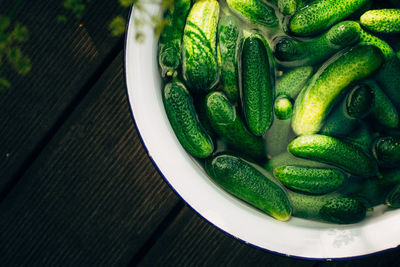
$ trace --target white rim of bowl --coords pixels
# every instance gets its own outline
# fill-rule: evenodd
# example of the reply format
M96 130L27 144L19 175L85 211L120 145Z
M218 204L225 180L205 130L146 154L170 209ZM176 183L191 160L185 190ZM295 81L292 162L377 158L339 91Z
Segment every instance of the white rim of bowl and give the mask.
M400 242L400 229L388 228L388 226L396 226L400 219L400 210L385 211L382 206L377 208L362 222L350 225L339 225L316 222L297 218L293 218L288 222L279 222L230 195L218 187L209 179L204 171L186 152L181 146L175 136L170 126L161 101L161 86L157 63L156 42L153 36L153 28L146 26L142 29L146 36L145 42L141 43L136 42L134 37L136 33L132 17L134 12L132 8L129 18L125 42L125 71L127 95L133 120L137 127L139 136L152 161L169 186L197 213L217 228L243 242L270 252L296 258L318 260L340 260L357 258L383 252L397 247ZM148 10L154 13L158 12L158 8L154 6ZM213 198L205 198L204 192ZM262 231L252 229L267 229Z

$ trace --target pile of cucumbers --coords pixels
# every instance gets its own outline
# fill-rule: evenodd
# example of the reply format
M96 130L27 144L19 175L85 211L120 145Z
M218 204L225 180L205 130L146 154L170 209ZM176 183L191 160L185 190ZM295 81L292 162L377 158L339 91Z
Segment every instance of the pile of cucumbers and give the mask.
M177 138L188 153L202 163L209 177L223 189L276 219L287 222L292 216L340 224L357 223L375 206L383 203L392 208L400 207L400 134L399 123L400 101L400 1L339 0L175 0L173 6L164 14L167 22L159 39L158 62L164 83L162 95L166 113Z

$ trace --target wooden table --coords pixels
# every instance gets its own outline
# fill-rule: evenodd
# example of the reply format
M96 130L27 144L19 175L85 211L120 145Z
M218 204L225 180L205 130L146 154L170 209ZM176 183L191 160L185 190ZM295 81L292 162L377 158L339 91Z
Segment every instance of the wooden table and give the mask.
M220 231L204 220L182 201L165 182L150 160L141 142L131 116L125 89L123 63L124 39L111 37L107 29L107 23L116 15L122 12L116 1L92 0L83 17L79 21L70 16L65 24L57 22L56 17L63 12L61 1L25 1L18 9L15 18L30 28L30 41L23 46L23 51L32 58L33 70L23 78L6 68L5 72L13 86L0 94L0 199L0 266L169 266L196 265L219 266L329 266L399 266L400 249L352 261L330 262L317 262L295 259L271 253L245 244ZM15 1L0 0L0 13L7 14Z

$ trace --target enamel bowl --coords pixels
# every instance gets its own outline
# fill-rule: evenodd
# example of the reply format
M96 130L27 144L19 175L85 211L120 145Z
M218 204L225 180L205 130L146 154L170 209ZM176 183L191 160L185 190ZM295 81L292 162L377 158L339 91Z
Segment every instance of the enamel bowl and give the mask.
M400 210L387 210L382 206L374 208L374 212L369 212L366 219L359 223L350 225L336 225L294 218L287 222L280 222L237 199L224 191L210 180L200 165L186 153L176 138L165 113L161 96L161 83L157 60L157 41L153 36L153 30L149 27L140 29L145 33L145 41L140 43L135 40L135 28L131 14L126 37L125 60L127 90L131 109L133 116L143 142L152 160L173 190L189 205L206 220L223 231L247 243L272 252L295 257L317 259L328 259L357 257L374 253L396 247L400 244ZM157 7L153 5L148 11L158 13Z

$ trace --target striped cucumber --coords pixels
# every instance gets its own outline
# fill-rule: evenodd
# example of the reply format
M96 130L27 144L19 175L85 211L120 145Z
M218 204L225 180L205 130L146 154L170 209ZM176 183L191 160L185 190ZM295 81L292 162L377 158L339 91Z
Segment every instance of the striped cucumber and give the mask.
M219 81L219 72L217 58L216 40L219 15L219 3L215 0L200 0L196 1L189 13L184 30L183 43L183 51L182 70L185 83L189 88L195 92L207 92Z
M320 33L339 21L344 19L364 6L370 0L319 0L311 3L307 6L294 14L289 23L289 29L294 35L303 36L308 36Z
M385 137L381 137L375 140L373 147L373 152L374 156L378 162L379 166L383 168L394 168L400 166L400 137L395 137L387 136Z
M273 174L282 184L291 189L313 194L325 194L333 191L341 187L345 183L346 179L346 175L341 171L337 169L333 168L326 168L312 167L298 166L286 165L274 169Z
M285 96L292 100L295 100L297 96L307 81L313 74L313 68L310 66L306 66L302 67L298 67L284 74L276 83L275 91L277 97L281 96Z
M191 6L191 0L175 0L173 5L172 10L168 10L165 17L167 21L167 23L164 27L159 40L159 48L158 59L161 70L161 75L165 78L169 78L177 75L177 70L181 63L181 49L182 39L186 18Z
M211 92L206 97L205 103L208 120L216 133L225 140L230 146L243 153L257 160L265 159L266 155L266 148L265 141L260 137L255 136L247 130L247 128L237 113L235 107L222 92Z
M221 57L221 81L223 86L223 90L228 97L233 103L237 101L239 96L238 71L238 57L240 34L239 23L235 17L231 16L225 16L220 20L219 25L218 37L219 49Z
M305 64L317 64L322 62L344 48L352 45L359 41L360 37L360 28L359 24L353 21L344 21L338 23L330 28L328 31L321 35L310 40L300 40L289 37L283 37L275 44L274 55L280 60L284 62L289 62L292 64L300 65Z
M286 221L290 219L292 211L289 201L284 189L269 174L253 164L241 158L226 154L220 154L206 161L205 168L211 179L228 192L237 197L265 212L274 218L281 221Z
M244 41L242 53L242 96L243 108L247 124L252 133L258 136L262 136L270 126L273 118L273 106L274 94L269 60L268 45L264 38L261 35L253 33L246 37Z
M294 155L300 157L302 157L327 163L338 167L355 175L366 177L377 175L377 167L375 161L359 147L350 143L342 141L336 138L328 136L315 134L313 135L305 135L298 137L291 142L288 147L288 151Z
M340 224L349 224L358 222L365 218L366 214L366 208L361 201L350 197L345 197L335 193L319 196L314 196L297 193L290 191L288 191L289 200L293 208L293 216L309 219Z
M210 156L214 148L212 140L201 125L197 117L192 99L188 91L182 83L177 81L174 81L165 85L163 92L163 100L165 109L170 123L181 145L194 157L203 158Z
M278 26L279 24L278 20L275 13L274 9L266 4L261 0L226 0L228 7L236 14L246 19L249 23L260 25L268 28L272 28Z
M370 10L366 12L360 17L360 21L361 25L365 27L367 30L378 33L400 33L400 9L380 9L378 10Z
M303 90L295 102L294 113L292 123L292 127L295 133L299 135L316 133L321 129L324 120L337 99L346 89L349 85L365 78L374 73L381 65L383 61L383 57L379 49L373 46L365 45L361 45L353 48L347 52L339 56L331 63L327 66L323 68L313 76L312 81Z

